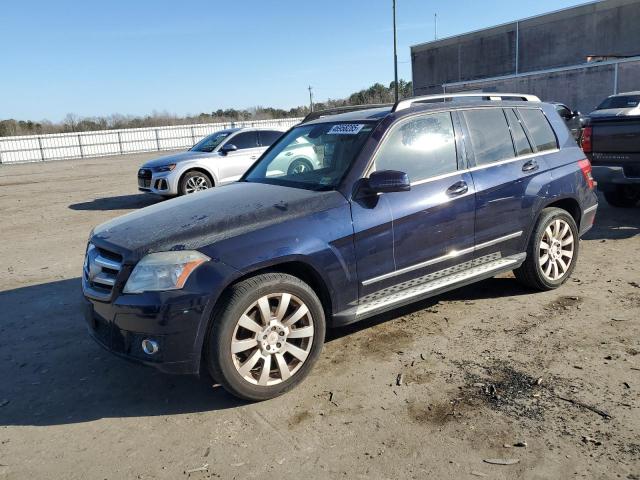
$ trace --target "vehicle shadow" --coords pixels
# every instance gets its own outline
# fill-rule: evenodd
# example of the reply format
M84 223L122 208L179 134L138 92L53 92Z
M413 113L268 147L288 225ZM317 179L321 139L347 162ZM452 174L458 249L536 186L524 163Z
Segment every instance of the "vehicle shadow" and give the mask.
M0 292L0 364L0 425L26 425L37 426L79 423L110 417L150 416L200 412L237 407L246 404L231 396L221 388L213 388L210 381L192 376L173 376L160 373L154 369L120 359L103 350L88 336L82 315L80 278L75 278Z
M595 223L593 227L584 237L585 240L622 239L630 238L640 234L640 207L626 208L618 208L610 206L606 201L602 195L599 195L599 204Z
M69 209L81 211L105 211L116 210L137 209L152 205L165 199L160 196L150 194L140 193L141 194L124 195L109 197L98 198L91 201L78 203L69 205Z

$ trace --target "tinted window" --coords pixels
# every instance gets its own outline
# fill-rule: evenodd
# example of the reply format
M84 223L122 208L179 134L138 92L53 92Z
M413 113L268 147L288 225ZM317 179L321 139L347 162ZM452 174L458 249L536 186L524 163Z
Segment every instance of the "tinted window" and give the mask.
M566 106L558 104L555 105L556 110L561 117L565 119L569 119L572 115L571 111Z
M546 117L541 110L535 109L519 109L519 112L530 134L532 140L538 151L552 150L557 148L557 143L555 135Z
M415 182L431 177L455 171L457 167L455 140L452 121L449 113L437 113L411 120L394 129L390 135L384 142L376 156L375 165L375 170L397 170L407 173L411 182Z
M597 107L597 110L605 109L626 108L632 108L637 106L640 102L640 95L625 95L623 96L613 96L606 99Z
M257 146L257 132L254 131L250 132L242 132L229 139L228 143L235 145L239 150L243 149L254 148Z
M271 146L276 140L282 136L283 132L279 131L269 131L265 130L265 131L259 131L260 141L261 146Z
M491 108L493 109L484 109L468 110L463 113L468 127L472 150L475 156L476 164L481 165L487 164L507 159L514 157L514 148L506 119L502 109Z
M516 150L517 155L523 155L532 153L532 149L527 138L523 128L519 120L512 109L505 109L506 113L511 130L513 140Z

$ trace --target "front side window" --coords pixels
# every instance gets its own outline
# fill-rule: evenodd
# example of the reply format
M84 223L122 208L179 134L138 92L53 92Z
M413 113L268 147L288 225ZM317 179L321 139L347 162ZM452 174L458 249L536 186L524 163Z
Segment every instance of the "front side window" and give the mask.
M475 159L477 165L484 165L512 158L515 156L514 149L508 125L502 109L494 108L483 108L464 111L463 115L467 124L472 149Z
M200 152L211 152L226 138L231 134L227 131L221 131L208 136L203 139L194 145L190 150Z
M532 140L538 151L543 151L556 149L558 147L555 134L543 112L538 109L519 108L518 110L530 134Z
M524 155L532 153L532 149L521 124L512 108L505 109L505 110L511 130L513 140L517 155Z
M236 146L238 150L253 148L257 147L257 132L252 131L250 132L241 132L229 139L228 143Z
M456 171L457 167L457 161L454 130L450 113L449 112L431 114L412 119L396 127L384 141L375 158L375 170L395 170L407 173L411 182L416 182L432 177Z
M284 135L271 150L266 153L243 177L243 181L261 183L267 183L316 190L330 190L337 187L359 152L375 126L374 122L362 122L349 123L323 123L298 126Z
M284 134L280 131L272 131L266 130L259 132L261 146L266 147L271 146L278 139Z

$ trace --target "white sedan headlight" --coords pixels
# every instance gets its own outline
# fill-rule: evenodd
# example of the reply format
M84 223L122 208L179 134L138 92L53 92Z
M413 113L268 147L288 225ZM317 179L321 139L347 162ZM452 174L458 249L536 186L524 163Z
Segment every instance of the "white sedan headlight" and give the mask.
M124 293L139 293L147 291L160 291L181 289L193 271L204 262L211 259L198 251L169 251L149 254L142 258L135 267L124 288Z

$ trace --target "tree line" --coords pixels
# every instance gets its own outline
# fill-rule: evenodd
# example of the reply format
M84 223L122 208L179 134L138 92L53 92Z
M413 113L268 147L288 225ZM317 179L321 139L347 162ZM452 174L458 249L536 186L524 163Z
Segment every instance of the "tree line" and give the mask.
M163 126L206 123L216 123L238 121L303 117L309 113L309 106L300 106L286 110L277 108L257 106L252 108L239 110L235 109L220 109L207 113L201 113L197 115L180 116L166 112L157 112L144 116L138 116L115 114L109 116L89 117L82 117L69 113L61 122L21 120L10 119L0 120L0 136L6 136L61 133ZM392 103L394 99L394 90L395 82L391 82L388 86L378 83L354 93L343 99L330 99L314 104L314 109L319 110L344 106L383 103ZM412 96L412 83L401 80L398 83L400 99Z

